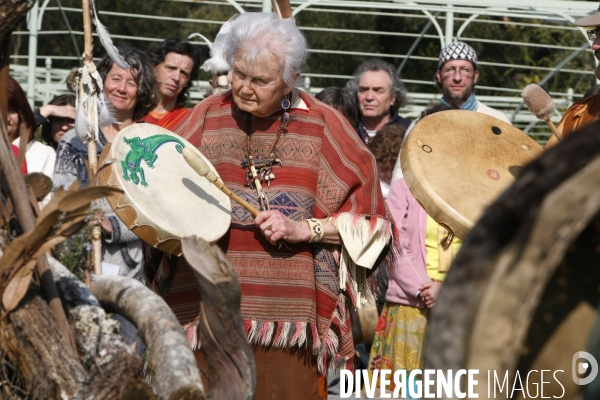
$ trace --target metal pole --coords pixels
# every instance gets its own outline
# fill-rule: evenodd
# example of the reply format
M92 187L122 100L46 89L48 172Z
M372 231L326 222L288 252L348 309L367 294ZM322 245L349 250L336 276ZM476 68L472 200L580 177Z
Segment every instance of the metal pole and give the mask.
M51 83L51 78L52 60L50 57L46 57L45 61L46 73L46 82L47 88L44 94L44 104L47 104L51 99L50 87L52 82Z
M28 24L29 31L28 68L27 95L28 102L32 108L34 108L35 100L35 76L37 63L38 25L39 2L36 0L32 8L29 13Z
M423 37L429 29L433 23L432 20L429 20L425 27L422 30L419 36L419 37L416 38L411 47L407 53L405 58L403 59L401 64L397 70L397 74L400 75L404 67L410 58L410 57L414 51L417 47ZM434 18L436 18L439 16L440 12L439 11L435 13Z
M573 88L569 87L567 91L567 98L568 106L570 107L573 103L573 98L574 92Z
M272 12L272 7L271 0L263 0L262 12L263 12L267 13Z
M446 41L446 45L447 45L453 42L453 38L454 34L453 35L454 25L454 14L452 11L448 11L446 15L445 33ZM450 5L449 3L448 7L452 7L451 3Z

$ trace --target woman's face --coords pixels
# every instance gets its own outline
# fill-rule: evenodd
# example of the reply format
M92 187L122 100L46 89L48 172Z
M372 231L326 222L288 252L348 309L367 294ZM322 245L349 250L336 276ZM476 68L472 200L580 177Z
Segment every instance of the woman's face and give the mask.
M393 171L393 167L384 167L378 166L378 174L380 179L389 185L390 185L392 181Z
M258 117L268 117L279 108L283 99L291 90L285 83L281 77L279 64L277 60L273 55L269 53L265 62L260 62L255 65L248 65L245 60L245 53L239 50L234 63L232 79L232 88L234 101L241 110L248 112Z
M133 115L133 111L137 103L137 92L138 86L132 74L132 69L124 70L115 64L113 64L104 81L104 91L106 95L110 100L117 114L130 119Z
M66 132L74 128L75 124L74 120L70 118L65 118L54 117L52 120L50 129L51 129L52 140L58 144Z
M9 137L11 141L15 140L19 135L19 126L20 120L18 112L14 110L9 110L8 112L7 125L7 132Z

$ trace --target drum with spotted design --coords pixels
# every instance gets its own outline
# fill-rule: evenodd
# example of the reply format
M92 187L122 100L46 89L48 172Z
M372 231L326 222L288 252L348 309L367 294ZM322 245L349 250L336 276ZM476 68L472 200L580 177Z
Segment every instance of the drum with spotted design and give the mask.
M401 167L408 186L414 196L433 219L460 238L464 237L490 203L514 181L516 176L523 166L541 154L543 150L541 146L521 130L496 118L480 113L462 110L449 110L428 115L418 122L403 142L401 154Z

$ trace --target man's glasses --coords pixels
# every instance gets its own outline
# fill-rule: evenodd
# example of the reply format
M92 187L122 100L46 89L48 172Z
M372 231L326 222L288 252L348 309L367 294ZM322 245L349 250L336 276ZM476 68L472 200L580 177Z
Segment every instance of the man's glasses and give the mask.
M594 41L597 37L598 36L598 32L599 28L597 27L598 28L591 29L586 31L587 33L588 38L590 41Z
M458 68L458 69L454 67L451 67L447 69L442 71L443 76L454 76L457 70L458 70L463 77L469 77L473 74L473 70L469 68L465 67Z

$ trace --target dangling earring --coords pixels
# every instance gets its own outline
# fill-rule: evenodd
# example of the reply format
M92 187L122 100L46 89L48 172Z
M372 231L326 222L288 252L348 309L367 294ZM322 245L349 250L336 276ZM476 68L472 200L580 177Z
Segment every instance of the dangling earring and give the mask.
M289 114L288 110L290 109L291 105L291 101L290 101L287 96L282 102L282 107L284 111L282 118L282 127L285 128L285 127L289 121Z

